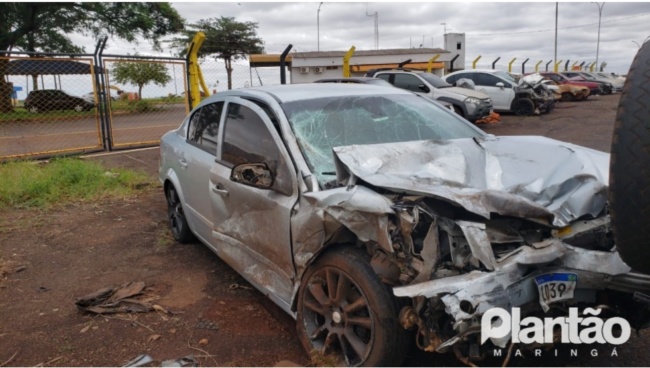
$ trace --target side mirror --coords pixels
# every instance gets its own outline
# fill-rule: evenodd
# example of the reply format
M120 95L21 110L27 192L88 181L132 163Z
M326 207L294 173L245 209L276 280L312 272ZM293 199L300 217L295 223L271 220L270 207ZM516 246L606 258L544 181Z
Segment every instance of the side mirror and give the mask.
M506 86L505 85L503 82L497 82L496 85L496 87L498 87L502 89Z
M248 164L241 164L234 167L231 173L230 180L242 184L262 189L268 189L272 187L274 180L273 176L266 163L252 163Z
M429 94L430 90L426 85L422 84L418 85L418 88L422 91Z

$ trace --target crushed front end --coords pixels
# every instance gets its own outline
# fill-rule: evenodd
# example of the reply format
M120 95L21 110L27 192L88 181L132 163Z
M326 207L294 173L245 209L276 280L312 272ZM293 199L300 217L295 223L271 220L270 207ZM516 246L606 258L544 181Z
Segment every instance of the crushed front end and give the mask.
M493 308L519 309L522 317L562 317L572 307L602 309L602 316L622 316L635 328L644 328L649 320L650 277L633 273L618 255L613 242L606 204L608 154L540 137L490 137L485 139L463 139L440 142L425 141L372 146L336 147L335 151L339 183L346 183L348 191L358 190L357 202L348 199L324 210L337 209L336 220L360 238L372 257L371 266L382 281L393 286L395 296L410 300L398 316L404 328L414 330L418 347L429 352L454 351L465 363L483 358L489 349L507 347L511 335L480 342L482 315ZM380 195L382 206L359 205L363 196L375 202Z

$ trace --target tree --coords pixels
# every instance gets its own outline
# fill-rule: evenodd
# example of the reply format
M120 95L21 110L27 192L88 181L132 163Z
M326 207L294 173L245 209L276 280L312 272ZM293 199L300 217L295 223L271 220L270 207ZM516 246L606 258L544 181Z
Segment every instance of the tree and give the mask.
M161 37L183 31L184 20L169 3L115 2L50 3L44 2L33 3L13 2L0 2L0 78L0 112L8 112L12 110L10 97L7 93L11 88L4 78L9 59L3 59L7 51L17 48L27 51L60 52L80 52L84 49L73 43L69 35L76 32L97 36L105 34L132 42L142 38L153 42L154 48L159 49Z
M211 56L217 59L223 59L227 73L228 85L228 89L232 89L232 60L244 59L246 55L254 53L263 53L263 42L257 35L257 23L253 22L238 22L232 17L222 17L220 18L201 19L196 23L188 25L184 37L175 39L174 44L183 49L182 54L187 52L186 48L193 38L197 31L205 32L206 38L201 48L198 53L199 57L204 57Z
M135 61L116 62L112 73L116 81L121 84L130 83L138 86L138 96L142 98L142 90L143 86L153 82L154 84L163 86L172 80L164 64L153 62Z

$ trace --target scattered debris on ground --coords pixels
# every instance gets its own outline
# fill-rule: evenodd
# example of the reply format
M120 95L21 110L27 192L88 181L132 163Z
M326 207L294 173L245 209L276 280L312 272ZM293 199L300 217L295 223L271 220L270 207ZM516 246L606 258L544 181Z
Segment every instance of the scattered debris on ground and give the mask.
M104 288L92 293L77 299L75 304L81 311L99 314L132 313L144 313L152 311L160 311L168 313L165 309L158 305L153 304L135 299L143 294L145 286L145 282L128 282L119 287L111 288Z
M494 112L487 116L487 117L480 119L475 122L475 124L492 124L497 123L501 121L501 117L498 113Z

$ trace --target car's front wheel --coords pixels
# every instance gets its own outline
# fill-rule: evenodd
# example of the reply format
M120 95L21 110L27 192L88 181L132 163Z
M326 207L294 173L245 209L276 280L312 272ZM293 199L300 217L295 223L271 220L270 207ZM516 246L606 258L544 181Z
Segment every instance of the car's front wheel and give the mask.
M528 116L533 114L535 110L535 106L532 100L528 98L519 98L513 103L513 107L512 109L515 114L519 116Z
M85 109L84 105L80 104L76 104L74 107L74 110L77 112L81 112L85 110Z
M175 240L181 243L188 243L195 239L191 232L184 213L183 207L175 187L170 184L166 187L165 191L168 207L168 215L170 227Z
M354 366L398 366L404 358L408 334L398 322L398 304L388 287L380 281L369 264L369 258L366 253L350 247L337 249L324 255L311 267L306 271L299 291L298 300L297 327L299 337L306 350L336 359L335 364Z

